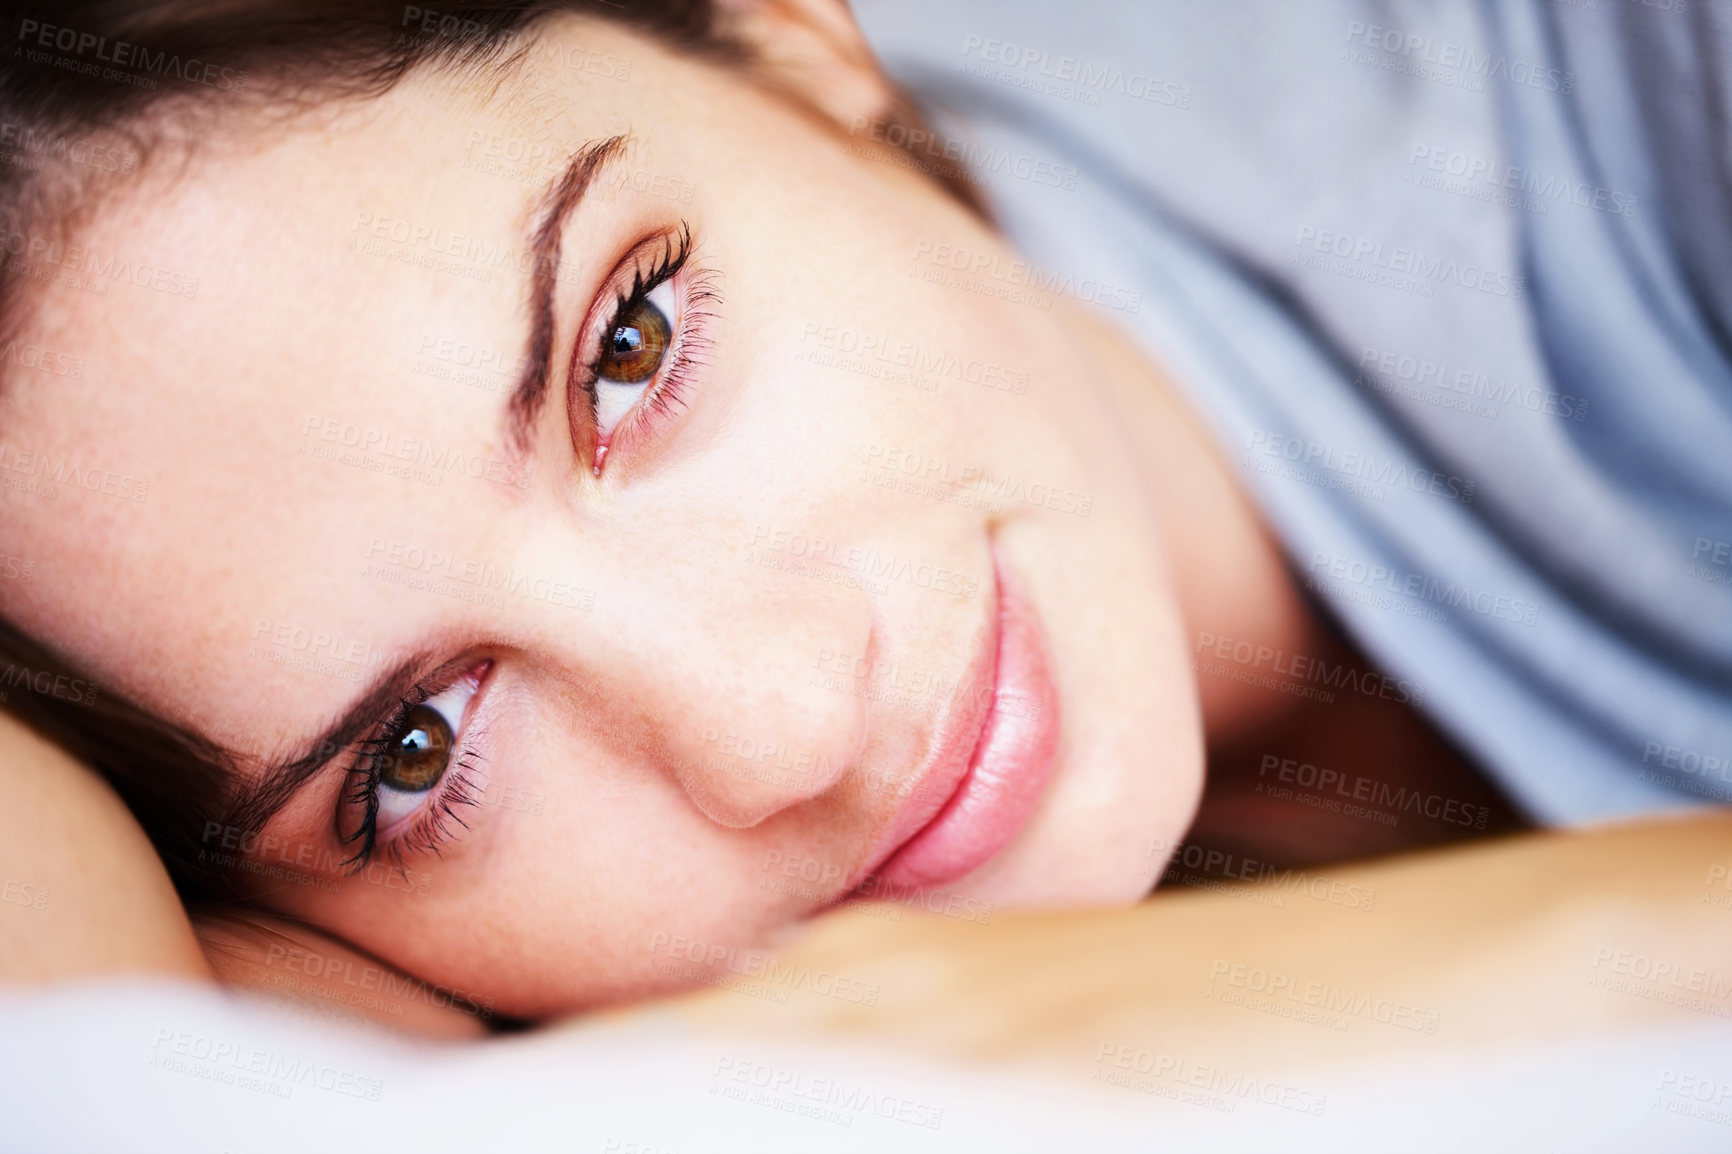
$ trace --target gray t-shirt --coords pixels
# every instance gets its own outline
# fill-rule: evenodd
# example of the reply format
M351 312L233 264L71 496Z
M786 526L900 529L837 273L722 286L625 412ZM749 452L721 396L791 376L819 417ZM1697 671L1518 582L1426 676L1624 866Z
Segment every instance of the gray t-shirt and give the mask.
M1572 824L1732 799L1732 53L1732 4L1702 0L1499 0L1476 4L1166 0L858 0L856 14L891 72L925 107L937 131L916 156L969 164L1027 265L953 268L980 292L1087 300L1115 318L1172 370L1276 530L1299 577L1381 667L1420 689L1422 708L1542 821Z

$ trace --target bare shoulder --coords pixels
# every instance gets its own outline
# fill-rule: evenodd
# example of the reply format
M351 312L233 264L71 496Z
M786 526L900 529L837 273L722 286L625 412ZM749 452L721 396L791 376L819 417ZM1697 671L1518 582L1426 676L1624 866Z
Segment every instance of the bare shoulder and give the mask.
M9 716L0 713L0 787L8 803L0 807L0 983L39 983L111 973L132 972L210 979L210 969L166 871L144 833L123 804L99 776Z

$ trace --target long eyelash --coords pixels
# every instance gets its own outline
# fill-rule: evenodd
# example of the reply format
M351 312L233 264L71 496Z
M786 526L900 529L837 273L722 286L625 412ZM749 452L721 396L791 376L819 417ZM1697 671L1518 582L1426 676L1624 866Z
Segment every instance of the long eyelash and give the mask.
M706 329L720 298L717 277L713 270L697 268L688 279L680 326L669 349L668 362L630 418L634 427L648 413L667 416L685 406L685 392L691 373L706 364L705 355L711 346ZM602 338L616 327L623 316L646 298L649 293L685 269L694 250L689 223L682 222L679 233L665 236L663 250L654 268L646 274L641 268L634 272L632 289L617 295L615 309ZM594 420L598 404L596 386L604 354L599 346L587 367L583 384Z
M348 806L360 809L363 817L355 830L341 839L345 845L358 844L356 851L341 863L351 876L364 870L373 859L377 844L377 821L381 772L388 741L412 710L432 695L418 688L396 706L370 738L361 743L355 763L350 767L343 797ZM473 749L465 748L436 785L437 795L405 834L393 839L385 848L395 867L403 870L403 857L424 852L442 857L441 848L453 835L451 822L467 830L468 826L454 807L476 807L482 798L470 775L486 761Z
M416 705L415 693L400 702L374 731L374 735L361 743L355 762L347 772L344 794L345 805L361 809L362 818L356 829L342 839L344 845L359 843L353 855L342 862L351 875L360 872L372 859L377 834L378 790L384 753L390 736L406 718L410 710Z
M395 867L403 868L403 857L427 853L442 858L442 847L455 836L453 824L467 831L469 825L457 811L464 807L479 807L482 795L469 775L484 761L477 752L466 750L448 769L438 788L438 794L406 833L395 839L385 848Z
M606 327L602 330L601 341L605 341L606 335L617 327L620 320L630 309L644 300L651 291L673 277L684 267L692 252L692 244L689 225L682 221L680 233L662 236L663 250L654 268L646 275L641 267L634 270L632 288L617 294L613 313ZM604 353L599 342L595 354L586 367L585 388L593 400Z
M680 329L670 350L669 363L642 403L643 408L659 415L667 415L684 406L686 387L693 372L707 364L706 356L712 345L706 324L714 315L714 306L720 302L717 274L711 269L698 269L688 278L685 306Z

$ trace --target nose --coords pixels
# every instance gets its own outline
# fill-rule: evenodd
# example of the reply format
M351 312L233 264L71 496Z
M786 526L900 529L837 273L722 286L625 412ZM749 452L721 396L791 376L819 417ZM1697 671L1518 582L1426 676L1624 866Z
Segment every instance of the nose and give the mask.
M856 629L846 616L833 613L814 617L790 614L710 634L706 660L678 696L678 710L664 738L670 769L695 804L714 822L733 829L755 826L780 811L825 794L855 767L866 738L864 700L814 675L820 656L857 635L864 642L871 629Z
M638 577L620 599L608 598L618 617L612 672L629 677L631 713L614 715L617 722L637 735L638 755L671 775L705 816L728 828L747 828L831 790L856 765L867 737L865 701L832 679L817 676L822 662L840 652L866 656L872 637L872 604L865 592L805 579L720 565L694 580L694 568L666 569Z

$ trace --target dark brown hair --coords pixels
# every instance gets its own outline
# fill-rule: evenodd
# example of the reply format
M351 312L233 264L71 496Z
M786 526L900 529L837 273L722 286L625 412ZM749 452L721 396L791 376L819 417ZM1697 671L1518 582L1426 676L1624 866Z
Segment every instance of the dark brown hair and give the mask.
M710 0L548 0L536 3L479 1L434 7L383 0L41 0L0 4L0 35L11 50L0 70L0 299L0 341L13 337L28 305L28 261L13 259L28 238L66 239L113 181L130 173L149 156L161 127L244 105L266 110L382 95L415 68L434 65L480 70L510 64L536 22L553 12L581 12L628 25L689 53L744 64L749 54L720 34ZM103 774L153 840L184 900L206 902L236 897L229 873L203 843L205 830L233 825L228 784L235 767L226 752L97 685L58 655L0 617L0 706ZM958 172L928 173L976 213L982 208ZM883 122L918 128L920 116L905 98L897 97Z

